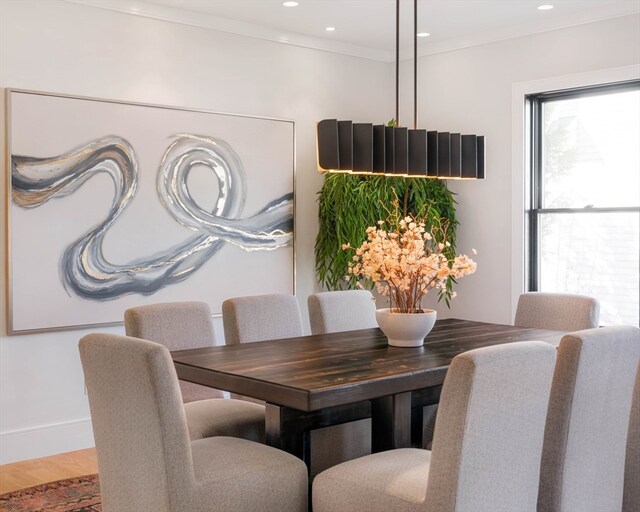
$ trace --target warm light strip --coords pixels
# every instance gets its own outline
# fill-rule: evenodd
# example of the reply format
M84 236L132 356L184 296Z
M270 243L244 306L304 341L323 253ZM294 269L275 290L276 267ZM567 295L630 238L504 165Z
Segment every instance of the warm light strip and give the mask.
M374 176L396 177L401 178L431 179L449 180L470 181L477 180L477 178L467 177L453 177L437 176L417 175L394 173L366 172L347 170L325 169L318 167L318 172L322 173L345 174L351 175Z

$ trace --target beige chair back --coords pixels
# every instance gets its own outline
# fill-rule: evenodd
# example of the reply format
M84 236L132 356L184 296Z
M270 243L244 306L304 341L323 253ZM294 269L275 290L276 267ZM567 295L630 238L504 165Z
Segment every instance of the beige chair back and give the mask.
M377 322L375 316L375 303L373 295L367 290L346 290L315 293L308 297L308 309L312 334L321 334L377 327Z
M167 347L146 341L110 334L90 334L81 339L79 349L87 387L99 468L101 492L104 510L121 512L149 510L156 512L194 512L193 498L195 482L191 452L185 416L174 368Z
M215 345L215 337L210 309L207 303L195 301L184 302L159 303L135 307L126 310L124 315L126 335L162 344L171 351L207 347ZM219 390L181 380L179 383L184 403L214 398L224 398L224 393Z
M630 326L615 326L576 332L563 337L559 347L548 412L540 478L538 512L601 512L621 510L622 506L626 445L633 391L640 355L640 329Z
M597 299L588 296L568 294L535 292L521 294L519 299L514 322L514 326L556 330L575 331L599 327L599 303Z
M623 512L636 512L640 511L640 365L639 363L634 390L627 439L627 447L625 469L624 495L623 498Z
M126 310L124 315L126 335L151 341L164 345L171 351L214 346L215 338L210 308L206 302L190 301L192 302L180 302L160 303L134 307Z
M304 331L298 302L293 295L279 294L263 295L240 297L225 300L222 307L225 341L226 345L300 336L304 335Z
M548 400L555 359L555 349L549 344L533 341L487 347L467 352L455 357L447 372L436 422L426 494L425 509L442 512L475 511L508 512L535 510L538 488L538 478Z

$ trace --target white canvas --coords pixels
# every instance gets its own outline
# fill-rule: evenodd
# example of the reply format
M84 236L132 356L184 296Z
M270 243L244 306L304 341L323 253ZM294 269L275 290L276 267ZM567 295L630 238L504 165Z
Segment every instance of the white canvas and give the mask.
M202 300L209 303L214 313L220 313L223 299L260 293L294 293L293 206L294 154L294 122L16 91L8 91L10 112L9 132L12 180L9 214L8 262L10 282L9 319L12 332L120 322L125 309L141 304L179 300ZM76 291L73 278L65 285L65 269L92 257L88 250L65 260L65 252L73 243L102 224L112 211L117 191L127 189L105 172L77 171L90 156L99 169L109 168L120 183L126 174L114 169L113 149L127 146L137 160L137 170L135 192L94 249L111 266L118 269L116 280L93 269L90 283ZM241 175L244 168L244 180L236 177L230 185L237 193L244 182L244 206L238 198L231 207L227 197L228 218L212 215L222 193L215 172L200 156L220 154ZM185 164L184 148L192 148L195 162L182 183L176 178L172 181L190 209L185 213L175 197L165 196L166 208L160 198L170 188L156 182L160 167L178 169ZM205 258L203 250L182 260L182 266L166 276L167 266L162 257L200 235L208 241L203 246L222 238L219 249ZM58 189L47 200L46 176L57 177ZM67 185L61 176L72 176L80 186ZM161 162L170 145L174 144L173 157ZM24 206L15 198L19 188L28 205ZM281 200L267 212L260 212L277 198ZM67 154L67 158L43 161L30 159L49 159Z

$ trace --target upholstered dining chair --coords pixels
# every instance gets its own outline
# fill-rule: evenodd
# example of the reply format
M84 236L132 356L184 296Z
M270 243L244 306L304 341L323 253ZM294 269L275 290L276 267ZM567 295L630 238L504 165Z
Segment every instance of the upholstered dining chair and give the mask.
M377 322L375 316L376 307L374 298L371 292L367 290L346 290L338 291L321 292L310 295L307 301L311 330L311 334L321 334L377 327Z
M296 298L292 295L272 294L232 298L224 301L222 309L226 344L245 343L291 337L304 336L304 331L299 306ZM314 476L321 471L335 464L369 453L371 449L371 432L363 436L363 425L360 421L326 427L311 431L311 463L310 474Z
M293 295L281 294L270 294L234 298L223 301L222 310L225 341L226 345L300 336L304 335L304 331L299 306L297 300Z
M162 344L172 351L208 347L215 345L215 337L209 305L204 302L190 301L188 302L179 302L159 303L134 307L125 311L124 318L126 335ZM223 391L181 380L179 381L184 403L211 398L224 398Z
M190 441L177 378L168 349L162 345L138 339L110 334L90 334L81 339L79 347L87 387L97 454L103 508L104 512L199 512L216 511L252 512L257 510L269 512L306 511L308 482L306 467L302 461L280 450L247 440L229 437L214 437Z
M620 511L622 506L627 439L634 383L640 358L640 329L632 326L612 326L598 329L581 330L564 336L559 346L549 403L541 467L538 512L597 512Z
M160 303L131 308L125 311L125 331L127 336L143 339L161 344L167 347L170 351L213 346L215 339L210 309L206 302L182 302ZM240 400L226 400L222 391L180 380L179 384L184 403L189 433L192 440L213 436L228 435L262 442L264 438L264 406Z
M627 438L627 448L625 466L625 474L623 503L622 512L635 512L640 511L640 363L637 372L632 401L632 405Z
M599 327L599 303L597 299L587 296L570 294L535 292L530 292L520 295L516 311L514 326L557 330L574 331Z
M399 449L373 454L332 467L317 476L313 484L313 512L510 512L535 510L538 487L538 478L548 399L555 358L555 349L549 344L531 341L486 347L466 352L454 358L447 372L431 451L413 448Z

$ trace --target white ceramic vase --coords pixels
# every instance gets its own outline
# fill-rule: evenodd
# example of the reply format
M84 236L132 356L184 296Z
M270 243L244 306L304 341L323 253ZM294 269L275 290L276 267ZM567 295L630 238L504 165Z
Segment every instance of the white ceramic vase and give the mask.
M376 318L380 328L388 338L388 344L392 346L401 347L418 347L424 344L424 339L434 326L437 315L437 311L426 309L421 313L401 313L391 312L389 308L376 309Z

